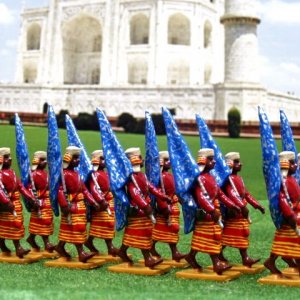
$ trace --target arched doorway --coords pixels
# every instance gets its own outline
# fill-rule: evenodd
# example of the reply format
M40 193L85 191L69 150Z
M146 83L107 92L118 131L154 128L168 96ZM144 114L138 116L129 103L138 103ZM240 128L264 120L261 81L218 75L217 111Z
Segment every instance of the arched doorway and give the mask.
M62 31L63 33L63 49L64 71L64 84L95 84L96 77L95 74L95 69L100 69L102 46L102 28L100 23L96 18L86 15L80 15L63 25ZM98 80L99 83L100 78Z

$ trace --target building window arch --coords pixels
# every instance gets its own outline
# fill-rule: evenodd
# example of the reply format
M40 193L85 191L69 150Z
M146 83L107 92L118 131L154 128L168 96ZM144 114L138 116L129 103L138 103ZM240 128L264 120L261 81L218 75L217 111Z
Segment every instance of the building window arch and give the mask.
M33 65L27 65L24 67L23 74L23 79L24 83L35 83L37 78L37 70L36 66L32 64Z
M184 15L180 13L177 13L169 17L168 24L168 44L177 45L190 45L191 27L189 18L188 18Z
M39 24L35 23L31 25L30 25L27 31L27 50L40 50L41 31L41 27Z
M133 61L130 62L128 66L128 83L131 84L147 84L148 69L148 65L145 59L138 58Z
M63 58L64 66L63 70L64 74L64 84L99 84L100 76L100 71L95 71L101 65L102 47L102 27L100 21L93 16L84 13L83 12L62 25L63 47Z
M183 60L176 60L178 61L173 61L169 63L168 67L167 82L170 85L188 85L190 81L190 69L189 64L187 61Z
M211 47L212 31L212 26L210 22L208 21L207 20L204 24L204 38L203 42L204 48L208 48Z
M148 44L149 42L149 18L144 14L140 13L133 16L130 21L130 44L133 45L144 44Z
M211 65L205 65L204 74L204 83L207 84L211 83L211 78L212 70Z

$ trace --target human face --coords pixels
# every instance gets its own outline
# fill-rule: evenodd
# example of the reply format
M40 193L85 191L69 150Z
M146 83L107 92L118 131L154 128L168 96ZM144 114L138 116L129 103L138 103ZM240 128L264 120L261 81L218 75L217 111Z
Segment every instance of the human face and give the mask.
M215 166L216 161L214 160L214 156L211 156L207 157L207 158L205 167L208 171L213 169Z
M12 161L12 159L10 155L11 154L7 154L3 156L3 168L7 168L6 169L10 168Z
M104 169L106 167L105 160L103 156L102 156L98 159L100 160L99 164L99 168L102 169Z
M40 158L40 162L39 163L38 168L43 170L44 169L46 168L47 164L47 160L44 158Z
M142 168L144 165L144 160L142 156L140 154L139 157L140 161L141 159L140 167Z
M295 161L296 160L289 160L289 174L293 174L295 173L297 169L297 165Z
M168 158L164 158L163 164L163 168L166 170L169 170L171 167L170 159Z
M74 155L73 155L72 159L69 165L69 167L75 168L73 167L78 167L80 160L80 156L76 154Z
M242 164L239 159L235 159L234 161L233 159L233 172L237 172L241 171L242 165Z

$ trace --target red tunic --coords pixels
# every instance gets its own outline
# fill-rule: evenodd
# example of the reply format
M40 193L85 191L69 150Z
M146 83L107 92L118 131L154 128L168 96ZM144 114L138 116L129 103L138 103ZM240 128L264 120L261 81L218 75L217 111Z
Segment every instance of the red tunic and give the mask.
M34 199L33 195L23 186L21 182L17 177L15 173L12 169L3 169L0 173L0 180L2 180L4 187L7 192L10 199L13 203L15 207L16 217L14 217L12 213L8 212L0 212L0 238L7 239L18 240L24 237L24 227L23 220L22 205L20 199L20 192L26 199Z
M140 192L131 180L127 185L127 190L129 198L130 205L137 209L137 214L134 216L128 216L128 224L125 228L123 239L123 244L132 247L142 249L150 249L152 245L152 224L150 219L146 215L143 210L150 204L151 200L149 196L149 193L159 197L163 197L163 194L150 183L148 181L144 173L140 172L133 173L133 175L140 189Z
M111 212L111 216L108 215L107 211L102 211L98 212L94 210L92 212L92 216L90 226L90 235L96 237L103 239L113 239L115 235L115 221L114 200L113 195L110 190L109 178L107 173L103 170L99 170L94 172L95 178L101 189L101 195L96 186L92 177L90 178L89 183L89 188L90 192L96 201L100 202L103 196L108 203Z
M29 232L32 234L44 236L48 236L53 234L54 225L53 222L53 213L49 196L48 173L44 170L37 169L32 171L32 175L38 198L41 206L39 210L39 215L35 209L31 214L29 225ZM28 188L31 189L32 185L30 184Z
M163 184L165 192L171 199L172 197L172 202L169 206L170 212L170 224L168 224L168 218L160 213L160 210L168 208L167 202L157 197L157 205L158 211L156 217L156 223L153 229L153 234L152 236L153 240L168 243L177 243L179 239L179 218L180 214L178 197L175 194L175 187L174 178L172 174L167 171L163 171L162 176Z
M294 216L297 220L297 224L299 227L300 204L299 206L300 189L298 184L293 176L288 176L286 179L286 185L288 194L290 198L290 201L288 201L282 186L279 197L279 206L284 218L281 228L276 230L272 246L271 252L276 255L294 258L300 258L300 239L295 232L288 223L287 219Z
M203 173L199 176L211 200L211 202L206 199L202 190L198 183L195 187L193 193L198 206L204 210L203 217L202 219L196 221L195 229L193 233L192 244L192 249L198 251L211 254L219 254L221 250L222 245L221 243L222 231L221 227L213 222L212 218L210 213L216 210L220 211L220 206L219 201L223 202L227 207L231 208L235 206L233 202L222 192L213 176L208 173Z
M249 246L249 236L250 232L249 225L249 221L240 213L236 213L232 216L229 214L225 215L224 230L223 228L222 243L223 245L237 248L242 249L247 249ZM230 177L236 189L236 191L228 179L223 188L224 193L239 207L243 207L250 203L254 208L258 208L260 206L254 197L252 197L245 187L242 177L232 174Z
M86 207L84 201L85 198L89 203L93 204L95 200L92 196L88 191L86 187L80 178L79 173L74 170L64 169L64 175L68 197L68 200L71 205L71 211L70 216L71 220L70 225L68 221L68 216L62 213L61 217L61 221L59 235L59 240L76 244L81 244L85 242L87 237L86 228L87 221L86 218ZM62 184L59 189L58 196L58 200L60 207L67 207L69 202L65 199Z

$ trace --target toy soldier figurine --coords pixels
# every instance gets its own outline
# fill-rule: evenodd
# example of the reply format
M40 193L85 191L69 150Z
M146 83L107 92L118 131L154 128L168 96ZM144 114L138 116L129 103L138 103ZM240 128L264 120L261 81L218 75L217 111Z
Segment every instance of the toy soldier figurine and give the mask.
M29 225L29 232L30 234L26 241L30 244L32 248L39 252L40 248L35 240L35 235L40 235L43 240L45 249L48 253L52 253L55 246L49 242L49 236L53 234L54 227L53 220L53 214L50 201L49 194L48 175L45 169L47 165L47 153L44 151L38 151L34 153L31 170L32 170L31 182L28 187L36 196L40 202L40 206L39 210L32 210Z
M87 236L86 227L87 222L86 217L86 208L84 200L85 198L90 205L94 206L98 210L99 206L89 192L80 178L79 174L75 169L79 164L80 148L73 146L68 146L63 158L63 173L62 184L59 189L58 194L58 201L62 212L59 236L59 242L55 249L62 257L70 258L70 255L66 251L64 247L66 243L71 243L75 245L77 249L79 261L85 263L89 259L95 255L95 253L86 253L83 249L83 245L86 241Z
M24 229L22 209L22 205L20 199L20 193L22 194L34 209L38 209L39 205L33 194L32 194L24 187L19 179L11 168L10 169L12 161L10 154L10 148L0 148L0 156L1 162L0 166L1 170L0 175L0 181L1 191L5 193L6 199L10 202L7 202L7 209L0 211L0 247L2 252L7 254L11 253L10 249L5 244L5 239L13 240L16 251L16 255L20 258L22 258L31 251L29 250L25 250L20 243L20 239L24 237Z
M300 189L298 183L292 175L297 171L297 165L295 162L295 153L291 151L284 151L279 154L280 165L282 180L281 189L279 195L279 207L283 217L283 221L281 227L276 230L271 251L270 257L265 261L264 266L270 270L272 274L281 274L281 271L277 268L275 262L279 255L286 261L293 260L298 268L300 274L300 249L299 238L300 232L297 226L297 217L300 212L299 198L300 194Z
M246 206L249 202L255 209L259 209L264 215L265 210L251 195L247 190L241 177L236 174L241 171L242 165L240 161L240 154L237 152L230 152L225 155L226 162L232 171L225 183L222 189L226 196L241 208L241 212L238 213L229 208L226 209L222 239L223 249L227 246L238 248L242 259L243 265L249 267L258 262L260 260L250 258L247 252L249 245L249 222L250 224L249 212ZM219 257L222 261L227 261L224 257L222 251Z
M193 192L194 198L199 208L197 212L197 218L193 235L191 249L189 253L185 258L192 268L202 271L202 267L197 262L195 257L198 252L208 253L210 255L213 265L213 270L219 275L220 275L231 267L227 263L223 262L218 258L221 250L222 229L223 225L221 219L219 200L227 207L240 211L240 209L222 192L213 176L209 172L215 167L214 150L209 148L203 148L198 151L198 156L197 163L199 166L201 173L195 186Z
M151 205L150 206L151 201L148 193L150 193L166 201L170 201L170 198L166 195L162 193L151 184L147 179L144 173L141 172L141 168L143 164L140 148L128 148L125 152L133 167L134 172L131 177L131 181L127 185L127 191L131 207L128 218L128 224L125 228L122 245L118 254L122 259L123 261L132 263L132 261L127 254L127 249L130 247L141 249L146 267L153 267L163 261L162 259L156 259L151 256L150 251L152 244L152 222L155 222Z
M94 171L92 173L88 183L90 192L95 199L101 207L100 211L92 210L89 237L85 244L89 249L91 251L99 254L99 252L92 242L95 237L105 240L107 247L109 255L116 256L119 249L114 247L112 241L115 235L115 223L114 200L112 192L110 191L110 187L108 175L105 171L105 162L102 150L97 150L92 153L92 163Z
M156 224L154 225L152 238L153 240L153 245L151 251L151 255L160 257L159 253L155 250L155 245L157 241L167 243L169 244L172 254L172 259L178 262L186 256L180 253L177 248L177 244L179 240L179 217L180 215L179 202L178 198L175 193L175 186L174 179L172 174L168 172L171 167L168 150L159 152L160 164L162 170L161 174L160 183L160 187L162 191L172 199L172 203L168 205L168 203L157 197L157 205Z

